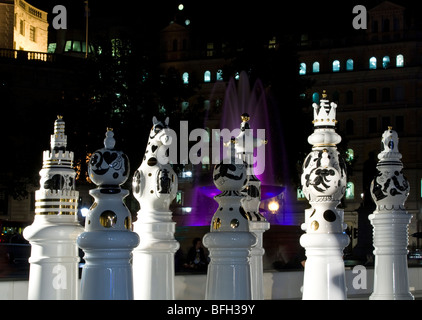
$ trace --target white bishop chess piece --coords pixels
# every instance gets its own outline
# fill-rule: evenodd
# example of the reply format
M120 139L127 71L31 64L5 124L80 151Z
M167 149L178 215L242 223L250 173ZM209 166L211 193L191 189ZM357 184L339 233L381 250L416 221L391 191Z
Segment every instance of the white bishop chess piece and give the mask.
M412 216L405 210L405 202L409 194L410 188L409 184L403 173L402 155L399 153L398 146L399 139L396 131L389 127L382 135L382 144L383 150L378 154L377 174L371 184L371 195L376 205L375 212L368 217L373 227L373 240L375 260L374 277L374 290L369 299L374 300L413 300L414 298L409 289L407 257L408 235L408 229Z

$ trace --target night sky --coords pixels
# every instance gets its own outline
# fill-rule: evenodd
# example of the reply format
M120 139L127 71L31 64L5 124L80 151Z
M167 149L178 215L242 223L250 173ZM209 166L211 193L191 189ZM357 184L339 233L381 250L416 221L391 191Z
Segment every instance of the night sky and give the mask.
M290 33L295 30L302 32L318 30L322 32L353 32L352 21L354 16L352 12L353 7L358 4L364 5L369 9L383 1L375 0L358 1L354 0L334 1L286 1L262 0L258 1L186 0L146 1L120 0L116 2L112 2L97 0L89 0L90 18L94 19L101 18L110 22L138 26L147 26L152 30L160 30L176 17L182 20L189 19L192 27L209 33L222 34L231 32L245 35L259 31L272 30L282 30ZM50 22L53 17L52 9L57 3L66 6L68 13L68 22L69 28L83 28L85 23L84 16L84 0L27 0L33 5L48 12ZM398 0L393 2L409 7L413 4L411 0ZM184 9L181 13L178 8L179 3L184 3Z

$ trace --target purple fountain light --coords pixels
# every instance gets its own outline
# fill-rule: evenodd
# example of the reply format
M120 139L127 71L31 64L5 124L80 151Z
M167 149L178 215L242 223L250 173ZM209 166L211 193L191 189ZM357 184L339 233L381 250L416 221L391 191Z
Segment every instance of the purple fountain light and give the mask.
M257 80L251 88L248 76L246 72L242 72L237 80L231 78L226 88L220 122L220 129L226 128L231 131L240 127L242 113L248 113L250 117L249 125L252 130L255 137L258 129L264 129L268 144L260 147L265 149L265 163L258 163L257 165L264 166L264 170L259 170L255 166L255 171L264 171L256 177L261 180L261 200L264 201L275 197L281 194L285 189L279 182L280 178L288 182L288 174L287 170L278 170L287 164L283 141L281 132L279 113L276 106L267 104L267 93L261 81ZM218 206L213 197L220 192L213 184L212 179L212 173L210 173L209 182L195 184L192 189L193 194L192 199L192 211L188 220L188 225L192 226L209 225L213 214ZM212 127L208 122L208 116L204 121L204 127ZM224 157L220 149L220 160ZM289 220L284 217L284 224ZM276 174L282 175L281 177Z

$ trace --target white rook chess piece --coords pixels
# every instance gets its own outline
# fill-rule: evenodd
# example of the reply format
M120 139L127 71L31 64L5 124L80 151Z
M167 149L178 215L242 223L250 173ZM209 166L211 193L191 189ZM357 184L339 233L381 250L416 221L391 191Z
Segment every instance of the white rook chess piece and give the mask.
M231 159L224 159L220 164L216 165L213 174L213 179L216 186L222 193L214 197L219 206L212 219L210 232L205 235L203 239L204 246L209 249L211 261L208 267L205 299L210 300L252 300L250 255L251 249L257 242L257 238L255 234L249 231L248 217L240 201L246 197L240 191L247 182L246 166L242 160L234 159L234 150L231 150Z
M261 181L255 176L254 167L254 149L266 144L266 140L253 137L253 132L249 125L250 116L246 112L240 116L242 120L240 133L234 140L234 146L237 158L241 159L247 164L247 171L248 181L241 192L246 195L242 202L245 211L248 217L250 231L254 233L257 237L257 244L252 248L251 255L252 293L252 300L260 300L264 299L263 284L263 263L262 259L265 252L263 245L263 233L270 228L270 224L260 212L259 208L261 200ZM266 159L257 159L261 161Z
M43 152L43 164L40 174L40 189L35 192L35 216L33 224L25 229L23 235L31 243L30 269L28 299L67 299L77 299L79 290L78 281L78 268L79 258L76 240L78 235L84 230L77 220L77 209L78 193L75 189L75 172L72 168L74 153L66 150L67 140L65 133L65 123L60 115L54 123L54 133L51 137L51 150Z
M313 103L314 113L314 133L308 137L308 141L313 147L311 152L304 161L301 179L303 191L312 208L305 210L305 221L302 225L302 229L307 232L300 239L300 243L306 250L307 259L305 265L303 291L303 300L341 300L346 298L345 271L343 257L343 251L349 242L349 238L344 232L346 226L344 222L344 211L337 208L346 188L346 169L344 161L339 156L336 145L341 142L341 138L335 131L337 106L334 102L330 104L324 91L320 104Z
M168 129L169 120L167 117L164 123L154 118L143 162L133 176L132 188L133 194L140 204L140 209L137 216L137 221L134 222L134 231L140 236L140 242L133 252L134 294L135 299L146 300L170 300L174 299L174 255L180 245L174 238L175 224L172 220L172 213L169 209L170 204L176 195L178 187L177 176L169 163L164 163L165 150L173 142Z
M104 142L105 148L96 151L90 158L88 172L90 179L99 187L89 191L95 200L87 215L85 225L85 232L79 236L78 243L85 253L85 264L82 271L81 288L81 298L85 300L128 300L133 299L133 276L131 262L133 248L139 244L139 238L137 234L131 231L131 214L123 201L130 191L119 188L129 177L129 160L123 152L115 150L115 141L113 131L108 128Z
M406 210L404 204L409 194L410 186L403 174L403 165L401 161L402 155L399 153L398 146L399 139L397 133L390 126L382 136L382 142L383 150L378 154L377 174L371 184L371 195L376 204L376 210L368 217L374 227L373 232L373 238L375 259L374 278L374 290L370 298L372 300L413 300L414 298L409 289L407 258L408 232L408 226L412 217Z

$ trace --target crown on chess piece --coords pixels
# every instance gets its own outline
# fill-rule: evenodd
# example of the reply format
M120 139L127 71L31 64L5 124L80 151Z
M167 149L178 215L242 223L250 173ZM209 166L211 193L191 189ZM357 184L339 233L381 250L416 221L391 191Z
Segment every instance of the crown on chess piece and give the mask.
M327 100L327 95L325 90L323 90L322 98L319 105L317 103L313 103L314 113L314 119L312 122L314 125L314 127L335 127L337 123L336 116L336 112L337 104L333 102L330 103L328 99Z

